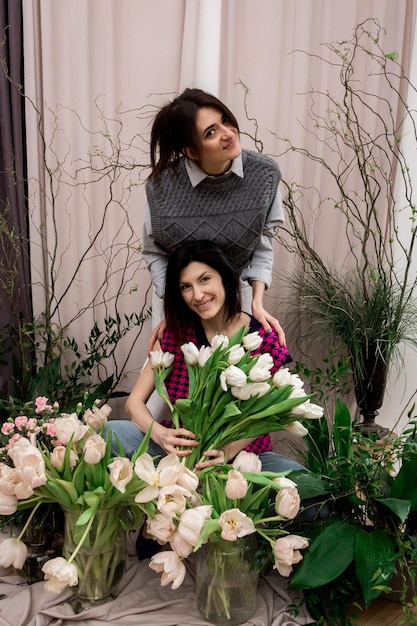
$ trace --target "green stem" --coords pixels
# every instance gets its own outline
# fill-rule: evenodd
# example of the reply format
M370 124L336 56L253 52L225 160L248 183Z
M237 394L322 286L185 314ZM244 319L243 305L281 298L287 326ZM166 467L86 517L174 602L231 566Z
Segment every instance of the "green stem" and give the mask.
M91 528L95 515L92 515L90 519L87 524L86 528L80 540L71 556L68 561L68 563L71 563L74 559L83 545L84 541L88 534Z
M25 534L36 512L41 504L41 502L38 502L32 510L18 537L19 540L22 540L22 538Z

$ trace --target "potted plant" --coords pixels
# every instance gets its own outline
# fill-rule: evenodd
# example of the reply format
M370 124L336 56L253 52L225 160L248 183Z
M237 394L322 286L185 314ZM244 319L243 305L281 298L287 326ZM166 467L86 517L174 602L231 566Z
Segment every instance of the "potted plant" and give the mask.
M364 419L361 431L384 433L374 420L383 401L387 376L402 341L416 348L415 295L417 280L413 267L416 238L416 202L408 154L412 154L417 144L416 112L408 105L403 93L415 94L416 88L404 73L393 52L387 53L380 46L383 30L375 18L358 25L351 40L325 45L332 55L328 58L314 57L340 76L340 90L337 94L311 89L310 133L314 136L314 148L298 147L286 138L287 150L306 158L323 177L321 191L306 182L303 187L295 183L287 184L286 204L288 225L279 231L276 238L296 256L295 270L287 276L291 319L305 321L307 330L303 338L339 351L349 357L357 403ZM314 236L318 223L337 218L342 236L341 245L347 245L343 264L329 261ZM372 63L366 82L358 75L365 63ZM384 90L374 93L371 86L375 76ZM393 112L393 102L398 103L398 115Z
M376 435L364 436L356 431L346 405L338 398L332 429L325 418L307 424L306 451L300 451L307 466L313 471L313 475L307 476L300 474L295 479L302 497L304 487L311 491L315 480L317 493L321 490L323 503L331 503L332 513L313 528L309 525L310 546L306 551L303 560L290 582L290 587L303 590L310 611L320 624L332 625L351 624L356 608L368 606L380 595L391 591L391 581L395 575L400 579L400 588L396 596L403 606L405 624L416 623L410 607L417 599L417 592L410 594L410 582L415 580L417 569L417 423L411 407L407 428L398 439L377 442Z

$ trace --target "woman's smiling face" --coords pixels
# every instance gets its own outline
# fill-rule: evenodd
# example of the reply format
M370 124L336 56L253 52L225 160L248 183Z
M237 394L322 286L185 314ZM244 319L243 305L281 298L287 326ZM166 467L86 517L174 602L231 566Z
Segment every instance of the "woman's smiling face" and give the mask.
M217 271L208 265L200 262L193 261L181 271L179 284L181 293L185 303L194 312L203 320L212 320L218 316L219 322L223 323L226 295L221 276Z
M200 142L200 152L197 160L200 166L207 174L216 175L222 174L229 169L231 161L236 158L241 154L241 148L238 130L232 124L229 120L224 117L223 113L216 109L211 107L201 107L196 116L196 127ZM191 154L185 150L188 157L193 158Z

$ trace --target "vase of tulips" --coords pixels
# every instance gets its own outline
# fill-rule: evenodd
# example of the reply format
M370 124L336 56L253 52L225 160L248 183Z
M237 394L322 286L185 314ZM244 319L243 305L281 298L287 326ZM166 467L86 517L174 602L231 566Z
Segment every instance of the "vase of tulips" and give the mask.
M256 537L252 534L237 539L233 542L225 540L217 536L213 537L201 547L197 554L196 587L196 597L197 607L202 616L210 622L219 626L232 626L244 623L254 615L257 605L257 587L259 571L255 564L255 558L257 547Z
M124 511L121 507L97 510L87 527L77 525L80 513L74 509L64 509L65 519L65 534L63 550L63 556L68 560L72 555L78 574L78 583L75 589L76 594L81 601L100 602L108 599L122 578L125 567L127 553L126 544L126 534L121 523Z

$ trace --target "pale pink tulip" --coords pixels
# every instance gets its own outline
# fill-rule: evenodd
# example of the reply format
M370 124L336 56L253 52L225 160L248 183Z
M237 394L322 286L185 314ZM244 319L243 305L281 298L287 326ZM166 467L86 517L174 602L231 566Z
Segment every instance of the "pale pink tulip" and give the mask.
M163 544L169 542L172 536L176 529L176 526L172 517L172 516L167 515L157 512L154 518L148 517L146 523L146 532L150 535L160 543Z
M176 589L181 585L184 580L186 573L185 565L175 552L171 551L161 551L152 557L149 566L152 569L157 572L162 572L161 581L161 586L165 586L172 583L171 588Z
M233 462L233 467L241 472L254 473L262 471L262 463L258 456L254 453L241 450L235 458Z
M202 505L194 508L186 509L182 514L178 526L178 533L193 547L198 543L201 533L205 521L211 517L213 508L212 505Z
M10 457L13 461L14 466L17 468L23 467L29 464L35 467L39 464L39 461L44 462L41 452L28 439L21 437L10 445L7 452Z
M94 405L91 409L87 409L84 413L84 419L87 425L91 428L98 431L107 423L107 419L110 414L112 410L108 404L104 404L100 407Z
M177 529L172 535L169 542L172 550L182 559L187 558L193 551L194 546L187 541L183 536L179 534Z
M107 466L110 471L110 481L120 493L125 493L127 484L130 482L133 476L133 467L131 462L129 458L123 457L117 457Z
M64 464L66 450L66 446L58 445L54 449L50 455L50 459L51 463L58 471L62 471ZM69 458L70 467L74 468L78 460L78 456L75 451L71 449L70 451Z
M18 481L16 469L8 466L2 463L0 466L0 491L2 494L11 496L15 495L15 486Z
M15 513L17 509L18 502L17 497L13 494L6 494L0 491L0 515L11 515Z
M46 582L44 586L46 591L48 591L59 594L64 588L68 586L72 587L78 585L78 575L76 566L72 563L70 563L62 557L59 557L49 560L43 565L42 570L45 575Z
M197 475L188 468L183 465L183 470L175 483L179 485L190 491L195 491L198 487L199 483L199 479Z
M134 468L136 475L144 481L148 486L137 494L135 498L135 502L142 503L153 500L158 496L160 487L175 484L183 471L184 467L175 453L171 453L160 460L156 468L152 458L148 453L144 453L136 460Z
M228 472L228 477L225 486L225 492L227 497L232 500L239 499L243 498L246 494L248 489L248 485L247 481L241 473L237 470L233 469Z
M24 499L30 496L21 496L22 490L25 490L24 484L33 489L35 489L43 485L47 482L44 459L36 459L33 457L28 457L27 465L22 467L16 468L16 474L17 480L15 488L15 493L18 499Z
M28 550L25 544L20 539L14 538L7 538L0 542L0 565L4 567L8 567L12 566L17 569L22 569L28 554Z
M191 492L176 484L174 485L169 485L162 487L159 492L157 503L157 507L160 512L164 514L173 516L184 511L187 503L191 495Z
M55 419L54 423L57 437L61 444L67 445L72 437L72 441L75 442L80 441L89 431L89 427L80 421L76 413L64 414L60 417Z
M306 538L295 535L289 535L277 539L273 547L273 551L275 563L274 566L282 576L289 576L293 569L292 565L300 562L303 558L299 550L308 547L309 543Z
M219 518L219 525L221 529L221 537L226 540L230 541L234 541L238 538L254 533L256 529L253 523L252 519L235 507L234 509L230 509L222 513Z
M277 514L287 519L294 519L297 515L299 511L300 505L300 497L297 488L284 487L277 493L275 503L275 509Z
M91 465L95 465L99 463L104 456L106 451L106 442L101 435L95 434L89 437L85 443L83 451L84 460Z

